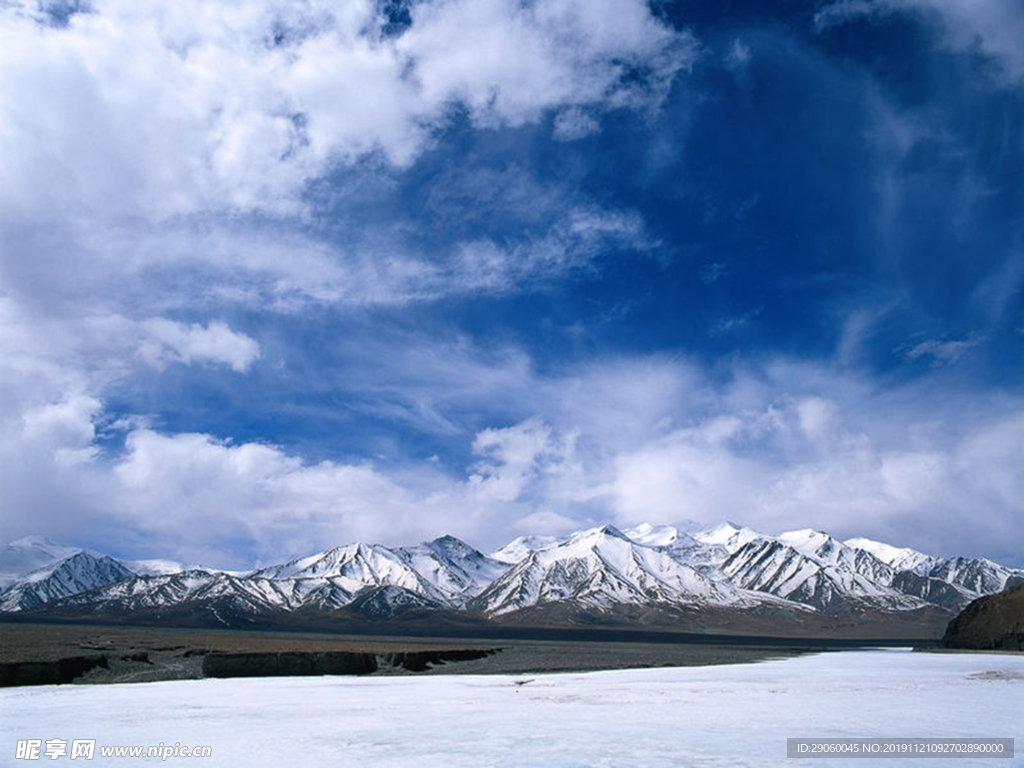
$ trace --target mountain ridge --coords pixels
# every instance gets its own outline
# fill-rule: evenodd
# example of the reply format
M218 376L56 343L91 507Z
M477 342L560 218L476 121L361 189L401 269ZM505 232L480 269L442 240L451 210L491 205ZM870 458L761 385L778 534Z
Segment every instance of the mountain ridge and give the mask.
M805 529L769 536L732 523L704 527L688 522L680 526L642 524L624 530L608 524L561 537L523 536L488 555L451 535L403 548L357 542L242 573L163 561L128 561L30 536L6 547L20 556L10 560L38 565L49 556L53 561L11 579L0 593L0 615L197 616L228 626L298 615L326 614L388 620L404 616L463 616L472 621L533 620L550 623L611 623L672 626L684 616L693 625L724 626L737 616L799 625L857 621L912 623L915 616L950 617L976 598L1024 582L1024 570L1008 568L983 558L941 558L867 539L837 540L826 532Z

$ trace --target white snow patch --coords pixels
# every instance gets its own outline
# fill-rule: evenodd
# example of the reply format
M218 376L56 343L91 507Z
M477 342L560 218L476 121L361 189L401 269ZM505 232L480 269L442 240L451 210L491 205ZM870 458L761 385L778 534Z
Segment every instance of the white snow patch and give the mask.
M913 570L923 564L931 565L939 559L910 548L902 548L865 538L859 537L845 540L844 544L852 548L867 551L883 562L898 570Z
M515 539L489 555L493 559L508 564L517 564L534 552L562 543L565 539L553 536L539 535L526 535Z

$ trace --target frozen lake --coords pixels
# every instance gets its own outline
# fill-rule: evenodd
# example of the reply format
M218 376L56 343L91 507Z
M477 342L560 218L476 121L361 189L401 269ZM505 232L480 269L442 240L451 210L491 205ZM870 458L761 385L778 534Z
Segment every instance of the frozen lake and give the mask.
M663 766L858 765L847 760L786 760L786 737L1015 737L1017 758L928 760L923 765L1024 766L1024 657L992 654L929 654L896 649L831 653L754 664L522 676L344 677L207 680L100 686L52 686L0 690L0 765L33 765L14 759L17 739L96 739L96 757L89 765L155 765L159 759L101 759L100 746L175 744L212 746L212 757L194 761L170 757L166 763L211 766L349 766ZM887 759L877 766L921 765L920 760Z

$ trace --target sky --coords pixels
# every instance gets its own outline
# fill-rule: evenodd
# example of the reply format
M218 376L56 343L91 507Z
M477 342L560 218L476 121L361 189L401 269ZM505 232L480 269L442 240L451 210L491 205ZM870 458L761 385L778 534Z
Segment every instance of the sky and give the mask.
M596 525L732 521L769 534L806 527L921 549L1024 565L1024 10L1017 0L386 0L230 2L226 0L0 0L0 540L35 534L125 557L167 557L219 567L249 568L355 541L405 545L451 533L486 551L525 533L562 534Z

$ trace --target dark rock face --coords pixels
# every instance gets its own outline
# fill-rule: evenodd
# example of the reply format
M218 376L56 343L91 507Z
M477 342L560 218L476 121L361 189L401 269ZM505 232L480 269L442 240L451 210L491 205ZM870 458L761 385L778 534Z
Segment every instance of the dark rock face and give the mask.
M942 645L951 648L990 650L1024 650L1024 584L1019 584L1000 593L979 598L970 603L962 612L951 621L942 640Z
M101 655L95 656L83 656L63 658L57 661L0 663L0 687L32 685L61 684L71 683L75 679L96 667L108 667L107 657Z
M318 675L361 675L376 672L381 666L421 673L433 665L483 658L497 652L497 649L449 649L388 653L320 652L236 653L213 652L203 658L202 672L205 677L299 676Z
M895 574L891 586L905 594L916 596L936 605L955 610L962 608L966 601L963 593L954 586L940 579L921 575L912 571L906 571Z
M404 652L390 653L377 655L381 662L395 668L400 668L413 672L425 671L429 666L453 662L479 659L495 654L499 649L454 649L450 650Z
M77 682L145 682L164 679L342 675L364 675L376 672L392 673L400 671L421 672L445 663L480 659L499 652L498 648L458 648L399 652L311 651L250 652L227 652L190 649L172 656L140 651L110 655L74 656L51 660L0 663L0 687L57 684ZM97 667L105 670L103 676L86 675ZM182 660L202 656L189 665Z
M377 670L376 655L371 653L333 652L228 653L213 652L203 658L202 672L204 676L221 678L244 677L330 675L354 675L371 673Z
M348 612L370 617L392 618L417 609L437 609L443 607L440 603L400 587L387 585L379 587L369 587L359 591L351 602L344 607Z

